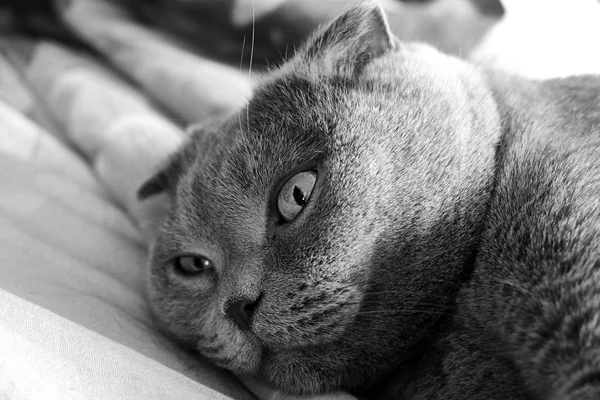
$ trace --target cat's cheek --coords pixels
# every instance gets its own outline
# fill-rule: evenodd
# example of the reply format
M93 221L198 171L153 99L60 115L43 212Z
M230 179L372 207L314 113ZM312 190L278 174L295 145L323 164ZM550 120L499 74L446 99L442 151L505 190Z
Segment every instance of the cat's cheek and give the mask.
M353 322L359 310L363 295L355 288L346 286L340 289L333 285L331 287L321 288L305 294L290 297L281 294L274 296L265 295L262 306L254 317L253 326L253 331L260 339L264 345L273 350L284 350L294 347L302 347L325 344L339 338Z

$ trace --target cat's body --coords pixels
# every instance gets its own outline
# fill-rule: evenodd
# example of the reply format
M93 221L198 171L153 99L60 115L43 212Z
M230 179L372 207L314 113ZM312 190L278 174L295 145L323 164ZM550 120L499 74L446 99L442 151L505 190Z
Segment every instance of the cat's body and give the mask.
M166 168L140 190L142 197L167 189L172 200L171 211L153 247L149 285L150 298L159 321L177 339L235 373L253 375L292 393L317 393L341 388L383 398L412 399L596 398L600 396L600 108L600 78L576 78L546 82L527 82L491 71L481 72L461 61L446 57L427 47L399 44L389 33L380 9L367 3L342 15L260 87L245 110L218 127L198 131ZM589 397L577 397L576 390L587 391Z
M514 78L494 82L505 133L498 155L497 182L471 279L460 289L455 308L456 313L423 348L424 355L399 382L391 383L398 398L423 399L593 399L600 398L599 378L600 368L600 77L575 77L542 82L530 82Z

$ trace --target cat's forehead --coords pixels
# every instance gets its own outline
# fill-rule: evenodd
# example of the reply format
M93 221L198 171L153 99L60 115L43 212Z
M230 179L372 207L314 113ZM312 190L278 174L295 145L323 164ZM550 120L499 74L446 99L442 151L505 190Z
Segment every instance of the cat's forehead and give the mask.
M319 157L327 148L327 144L339 114L335 112L337 108L330 91L301 77L288 77L270 83L258 89L246 107L240 110L216 130L209 150L203 153L201 159L195 159L195 168L200 178L208 178L216 184L222 184L221 180L244 185L255 184L300 165Z
M195 162L188 190L197 194L209 192L209 196L219 199L233 195L230 190L233 186L255 197L270 192L286 174L305 165L333 157L339 159L356 158L360 149L404 145L418 146L419 140L429 140L422 130L436 131L435 124L444 124L444 113L461 108L455 105L457 93L448 76L431 69L428 61L410 60L406 62L394 62L394 71L390 72L378 66L372 71L365 69L362 79L356 80L316 73L309 68L299 67L277 75L257 89L247 105L218 128L216 143ZM344 175L345 180L353 177Z

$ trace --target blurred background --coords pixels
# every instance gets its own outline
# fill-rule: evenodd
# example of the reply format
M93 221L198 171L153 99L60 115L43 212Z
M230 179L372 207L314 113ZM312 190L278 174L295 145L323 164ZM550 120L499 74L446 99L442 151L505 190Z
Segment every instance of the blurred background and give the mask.
M313 29L346 8L352 2L345 0L120 0L110 2L127 11L131 20L165 33L175 38L181 45L198 54L233 65L247 67L250 60L252 34L254 26L253 66L277 65L287 56L291 54ZM393 31L402 39L428 42L448 53L459 55L467 54L489 27L501 17L504 11L499 0L381 0L388 14ZM88 51L93 50L64 23L60 12L77 2L66 0L5 0L0 3L0 34L50 39Z

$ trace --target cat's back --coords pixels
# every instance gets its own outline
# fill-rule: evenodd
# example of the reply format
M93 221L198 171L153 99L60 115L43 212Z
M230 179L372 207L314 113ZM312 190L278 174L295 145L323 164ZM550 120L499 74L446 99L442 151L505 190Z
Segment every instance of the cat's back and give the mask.
M596 318L600 305L600 77L586 76L539 82L501 75L489 79L501 118L503 134L498 146L493 194L486 216L472 277L462 288L457 299L456 314L448 324L440 326L441 333L418 363L418 368L411 366L399 372L390 392L394 398L434 399L522 399L553 398L545 383L555 381L563 385L553 367L582 377L597 364L600 368L600 357L594 358L586 347L600 348L600 318ZM540 384L541 390L530 390L534 384ZM537 392L544 396L530 396ZM585 359L593 360L586 366Z
M459 307L464 307L473 333L487 336L496 354L509 355L529 390L548 399L558 393L597 393L585 377L600 372L600 319L598 314L600 300L600 76L582 76L540 82L504 81L497 84L496 94L503 121L504 139L499 148L495 188L479 250L473 278L461 296Z
M499 102L506 136L500 147L495 195L490 209L486 244L494 249L495 253L511 259L524 261L525 265L539 265L546 269L549 263L571 268L600 260L600 76L578 76L539 82L511 82L499 96L505 98Z

